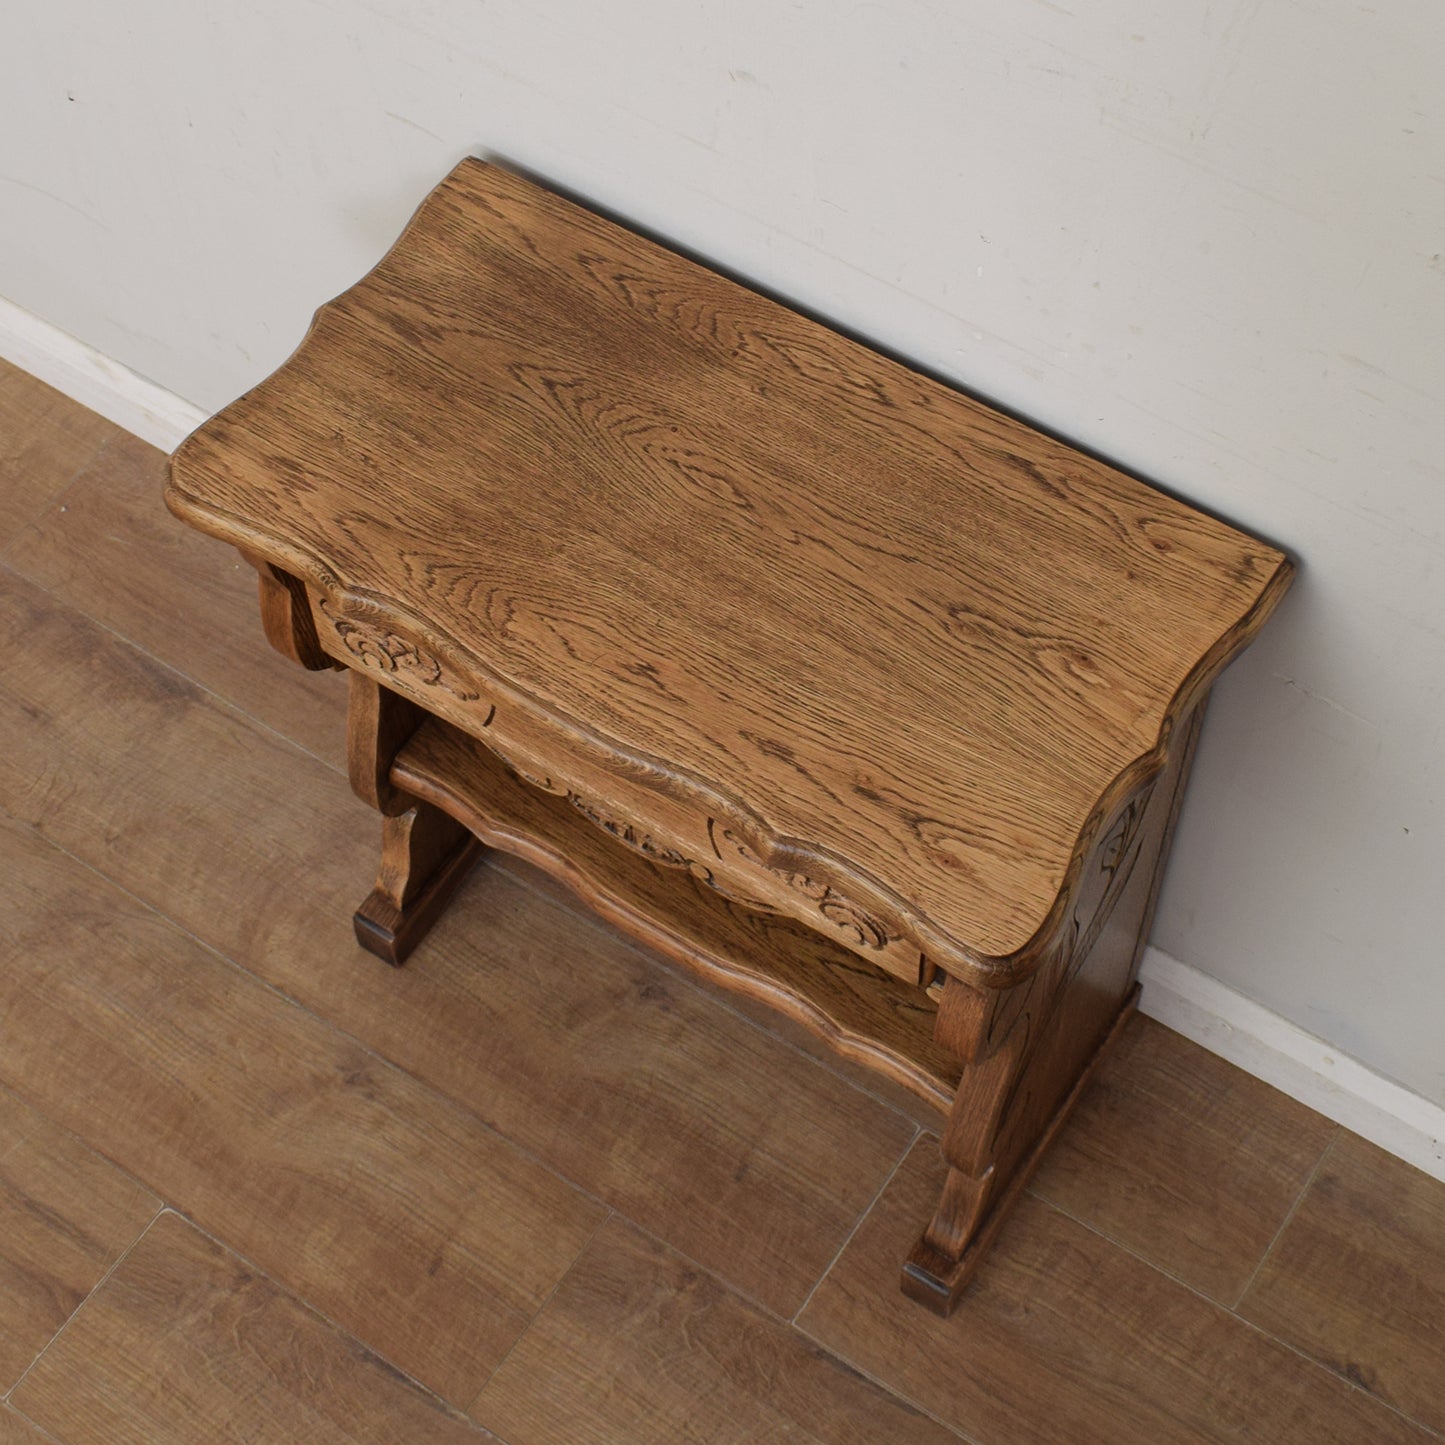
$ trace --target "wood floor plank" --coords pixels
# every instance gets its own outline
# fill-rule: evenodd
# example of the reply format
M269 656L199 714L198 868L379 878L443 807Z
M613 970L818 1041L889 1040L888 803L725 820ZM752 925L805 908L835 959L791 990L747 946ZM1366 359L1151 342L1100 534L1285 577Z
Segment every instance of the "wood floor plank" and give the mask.
M256 573L234 550L177 522L162 506L164 454L116 428L115 438L77 474L61 501L51 505L15 539L6 557L13 567L46 588L336 766L344 768L345 680L330 672L310 674L267 646L259 622Z
M777 1313L793 1314L907 1146L912 1124L708 998L675 971L635 949L610 930L543 903L513 876L485 866L473 875L427 943L399 974L375 967L368 987L345 989L344 965L321 959L310 987L339 1000L334 1015L386 1054L527 1145L592 1192Z
M898 1267L943 1179L935 1140L923 1138L800 1317L800 1326L828 1348L962 1432L989 1445L1034 1445L1043 1440L1068 1440L1071 1445L1170 1445L1203 1441L1423 1443L1428 1432L1032 1196L1023 1198L951 1320L940 1320L904 1298L898 1288Z
M956 1445L960 1437L873 1385L791 1329L750 1307L716 1280L615 1218L604 1225L544 1310L473 1405L471 1415L514 1445L634 1445L641 1441L697 1441L712 1445L749 1445L763 1441L824 1442L828 1445Z
M18 531L67 485L76 472L119 430L108 422L18 368L0 360L0 551L6 547Z
M380 826L330 769L258 729L18 578L0 576L0 626L15 640L0 685L0 732L16 740L0 757L0 794L17 813L209 942L522 1142L571 1178L779 1313L792 1314L820 1275L912 1136L911 1123L724 1008L620 940L485 870L404 970L390 971L356 949L348 917L370 884Z
M7 1392L117 1259L158 1212L161 1200L8 1090L0 1089L0 1394Z
M1220 1302L1234 1307L1336 1129L1318 1114L1152 1020L1136 1014L1048 1153L1031 1186L1034 1192Z
M15 1393L16 1405L27 1417L73 1445L194 1445L198 1442L307 1441L309 1445L414 1445L482 1445L487 1436L175 1214L166 1212L84 1307Z
M465 1405L527 1324L602 1217L603 1209L450 1103L201 946L21 825L0 819L0 1065L0 1080L85 1139L376 1351L454 1403Z
M42 1435L39 1430L8 1407L0 1406L0 1445L45 1445L47 1437Z
M1374 1394L1435 1429L1445 1433L1445 1185L1353 1134L1341 1133L1242 1304L1240 1311Z

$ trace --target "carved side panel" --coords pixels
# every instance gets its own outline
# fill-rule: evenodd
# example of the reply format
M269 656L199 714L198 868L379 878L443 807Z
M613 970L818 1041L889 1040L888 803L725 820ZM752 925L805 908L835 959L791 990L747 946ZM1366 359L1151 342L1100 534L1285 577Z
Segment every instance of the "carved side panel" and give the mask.
M588 821L626 846L663 866L684 870L731 901L757 912L776 915L780 911L765 901L738 893L719 880L713 868L677 849L658 842L652 834L618 818L594 802L548 776L533 774L513 764L508 764L509 770L527 784L551 795L565 798Z
M414 689L443 691L460 702L476 702L481 694L465 683L437 656L411 640L360 614L344 612L328 598L320 598L316 608L348 656L365 668Z
M933 981L919 952L899 931L848 900L834 888L807 875L768 867L735 832L712 818L696 821L655 795L638 795L637 822L627 817L616 805L604 804L571 784L531 771L505 756L505 748L499 748L513 773L533 787L565 799L592 824L659 865L684 870L730 901L758 913L791 917L805 923L915 986ZM609 778L611 788L626 787L621 780Z
M1056 971L1057 987L1066 986L1089 956L1140 862L1145 836L1145 821L1159 785L1157 781L1134 795L1117 816L1093 852L1061 946L1063 957L1062 967ZM1166 804L1172 788L1165 788L1162 801Z
M765 864L748 845L731 830L709 818L708 833L715 854L720 860L725 857L724 848L729 849L752 868L766 872L809 903L823 921L851 947L857 949L882 950L901 939L899 932L851 902L830 885L813 879L805 874L774 869Z

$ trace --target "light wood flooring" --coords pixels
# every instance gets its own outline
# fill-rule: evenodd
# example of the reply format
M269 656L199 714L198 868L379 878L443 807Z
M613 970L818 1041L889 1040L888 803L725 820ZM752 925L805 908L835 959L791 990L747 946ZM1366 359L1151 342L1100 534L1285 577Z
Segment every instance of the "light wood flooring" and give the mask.
M1148 1020L1138 1019L1058 1143L955 1318L943 1323L901 1298L897 1269L941 1181L935 1141L865 1080L632 946L521 864L489 859L406 969L392 971L355 948L349 914L370 886L379 826L341 774L343 681L300 673L261 640L250 570L163 512L161 455L15 370L0 370L0 1442L213 1442L931 1442L1407 1442L1445 1437L1445 1188Z

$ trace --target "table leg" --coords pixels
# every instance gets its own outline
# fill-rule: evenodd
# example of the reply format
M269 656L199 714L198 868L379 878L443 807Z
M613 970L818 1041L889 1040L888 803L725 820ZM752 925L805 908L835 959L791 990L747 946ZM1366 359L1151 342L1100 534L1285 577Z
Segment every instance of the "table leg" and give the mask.
M348 768L353 790L383 814L382 858L376 884L354 915L355 936L363 947L392 964L400 965L433 925L484 848L463 824L433 805L408 796L389 781L394 757L425 716L423 710L356 669L351 669L348 715Z
M257 572L260 609L263 629L269 642L278 652L309 670L339 669L343 665L329 656L320 645L305 585L296 577L269 563L256 554L238 548L241 555Z
M950 1166L943 1193L932 1220L904 1263L902 1277L903 1292L946 1318L979 1267L1011 1209L1051 1143L1136 1008L1138 985L1133 985L1102 1042L1091 1053L1060 1104L1046 1118L1020 1158L987 1158L997 1147L986 1142L1006 1130L1005 1110L1028 1113L1031 1101L1023 1070L1010 1060L991 1069L983 1065L973 1080L966 1075L959 1094L968 1096L962 1108L956 1103L940 1147Z
M453 818L427 803L422 803L383 820L382 860L377 883L353 916L356 936L362 946L395 966L401 964L438 918L471 867L484 850L482 843Z
M1078 886L1078 900L1048 955L1026 980L998 992L975 989L951 977L945 986L935 1027L935 1040L966 1063L940 1146L950 1171L936 1212L902 1269L903 1291L943 1316L950 1313L1032 1172L1136 1007L1138 988L1133 979L1147 937L1203 711L1202 699L1178 727L1161 774L1120 808L1089 851Z

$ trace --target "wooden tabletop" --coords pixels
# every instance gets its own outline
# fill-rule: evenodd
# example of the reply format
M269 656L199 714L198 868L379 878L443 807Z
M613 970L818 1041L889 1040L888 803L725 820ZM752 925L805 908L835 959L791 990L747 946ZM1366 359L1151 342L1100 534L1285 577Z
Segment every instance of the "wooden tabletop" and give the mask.
M299 575L323 594L367 600L396 624L444 640L451 654L667 791L729 821L766 861L840 880L909 912L921 937L951 943L981 962L1018 955L1048 923L1080 838L1158 768L1170 729L1274 608L1292 570L1283 553L500 168L467 160L428 198L393 251L358 285L322 309L298 352L278 373L203 426L174 456L167 500L180 516Z

